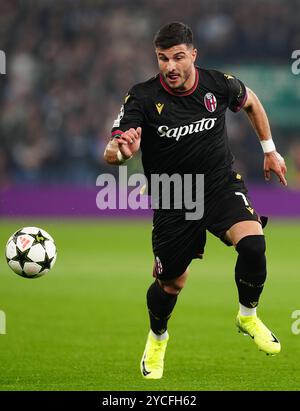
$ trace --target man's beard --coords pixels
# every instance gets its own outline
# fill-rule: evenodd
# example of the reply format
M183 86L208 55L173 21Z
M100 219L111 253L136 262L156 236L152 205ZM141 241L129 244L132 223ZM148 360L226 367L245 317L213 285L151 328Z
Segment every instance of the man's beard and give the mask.
M184 75L184 79L181 84L177 85L178 86L173 86L167 81L168 77L168 76L166 73L164 76L165 80L171 89L178 91L186 91L186 89L184 87L185 84L190 77L190 74L183 73ZM180 74L180 78L182 77Z

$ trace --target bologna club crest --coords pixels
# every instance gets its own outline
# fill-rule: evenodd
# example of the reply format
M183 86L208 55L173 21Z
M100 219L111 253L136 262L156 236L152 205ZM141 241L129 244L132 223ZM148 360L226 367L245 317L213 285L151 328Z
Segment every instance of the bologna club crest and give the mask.
M216 110L217 106L217 102L216 98L213 93L208 92L210 93L206 93L206 95L204 97L204 102L206 109L210 112L214 112Z

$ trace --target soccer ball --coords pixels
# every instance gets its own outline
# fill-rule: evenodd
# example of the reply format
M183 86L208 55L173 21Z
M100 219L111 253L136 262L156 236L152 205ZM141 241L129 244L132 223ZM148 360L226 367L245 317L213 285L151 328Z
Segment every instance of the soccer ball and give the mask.
M55 263L57 254L56 247L53 238L43 229L35 227L25 227L18 230L8 239L5 252L8 265L16 274L26 278L37 278L47 273L52 268Z

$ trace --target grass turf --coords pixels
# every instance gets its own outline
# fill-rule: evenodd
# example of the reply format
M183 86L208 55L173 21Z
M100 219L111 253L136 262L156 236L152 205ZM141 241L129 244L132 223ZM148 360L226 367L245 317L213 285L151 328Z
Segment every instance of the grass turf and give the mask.
M282 353L275 357L269 357L258 351L252 340L237 333L234 323L237 310L237 293L234 280L235 251L209 235L204 261L193 261L189 280L179 299L169 324L170 339L166 357L164 379L157 381L143 380L139 372L139 363L148 330L148 320L145 302L145 293L152 280L151 222L53 221L1 221L0 246L3 251L7 239L12 232L25 225L37 225L49 231L55 239L58 247L58 257L55 268L44 277L32 281L13 274L2 257L0 277L0 308L6 315L7 334L0 336L0 390L212 390L298 390L300 386L300 366L299 358L300 336L292 333L292 311L300 310L299 243L300 222L271 223L266 229L269 275L261 301L259 313L264 322L277 334L282 344Z

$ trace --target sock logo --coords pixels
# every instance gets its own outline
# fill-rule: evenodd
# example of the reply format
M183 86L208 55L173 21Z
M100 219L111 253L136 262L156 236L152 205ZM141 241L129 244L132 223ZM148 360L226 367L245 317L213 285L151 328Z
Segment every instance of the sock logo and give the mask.
M250 305L254 308L258 305L258 301L253 301L255 302L250 302Z

